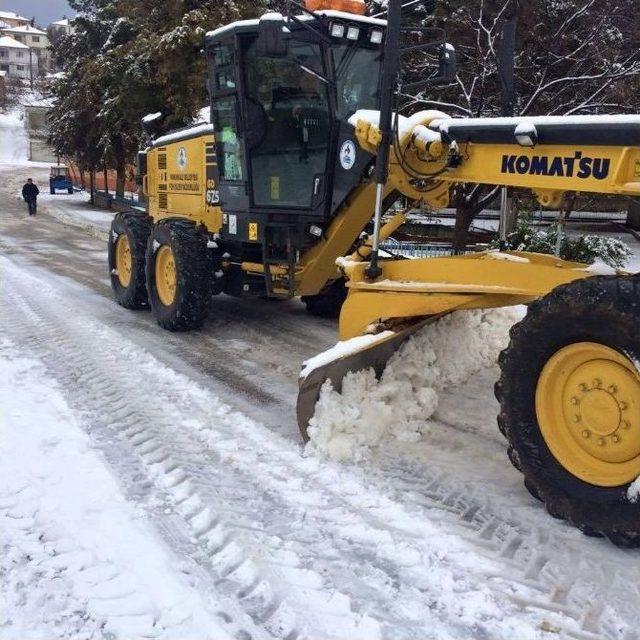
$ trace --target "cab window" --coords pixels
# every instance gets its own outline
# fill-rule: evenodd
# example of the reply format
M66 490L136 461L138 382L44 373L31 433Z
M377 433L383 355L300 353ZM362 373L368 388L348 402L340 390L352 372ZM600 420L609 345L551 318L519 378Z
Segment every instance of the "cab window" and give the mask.
M246 50L246 88L247 145L253 188L253 201L256 206L310 207L320 183L317 177L325 173L330 135L330 117L327 85L319 76L322 68L320 46L308 43L291 43L289 58L270 58L258 56L255 40Z
M243 181L243 148L238 129L237 106L237 99L235 95L217 99L214 104L214 112L216 139L219 151L219 168L221 179L228 181Z

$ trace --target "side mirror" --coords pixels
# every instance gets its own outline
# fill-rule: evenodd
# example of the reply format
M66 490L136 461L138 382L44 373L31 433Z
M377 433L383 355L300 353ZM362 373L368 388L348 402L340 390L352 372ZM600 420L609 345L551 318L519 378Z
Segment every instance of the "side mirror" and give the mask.
M428 44L422 47L417 47L421 50L426 50L431 52L434 58L437 53L438 61L438 71L426 79L402 85L404 90L423 90L428 87L448 85L455 82L457 70L457 58L455 48L450 44L442 41L438 44ZM414 50L417 48L409 48Z
M142 186L145 174L147 175L147 151L138 152L136 159L136 183L138 186Z
M142 128L145 133L151 138L157 137L162 127L165 116L162 112L155 112L157 113L146 114L141 120Z
M286 57L288 53L288 40L289 30L286 25L285 20L281 13L271 12L265 14L260 18L258 30L257 51L259 56L277 58Z
M439 62L438 81L442 84L449 84L455 82L457 71L457 57L455 48L450 44L446 42L439 47Z

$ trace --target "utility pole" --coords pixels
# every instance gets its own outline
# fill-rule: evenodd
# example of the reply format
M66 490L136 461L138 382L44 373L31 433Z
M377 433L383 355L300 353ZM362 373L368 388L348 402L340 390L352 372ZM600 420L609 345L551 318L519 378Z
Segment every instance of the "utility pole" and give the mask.
M31 47L29 47L29 58L30 80L30 87L32 90L34 85L33 70L33 61L32 54L33 56L33 51Z
M510 13L502 27L500 42L499 61L499 69L501 88L502 117L510 117L514 116L516 94L515 87L515 51L518 2L514 0ZM513 231L515 220L513 214L513 201L511 188L503 187L501 191L500 226L500 249L505 251L508 234Z

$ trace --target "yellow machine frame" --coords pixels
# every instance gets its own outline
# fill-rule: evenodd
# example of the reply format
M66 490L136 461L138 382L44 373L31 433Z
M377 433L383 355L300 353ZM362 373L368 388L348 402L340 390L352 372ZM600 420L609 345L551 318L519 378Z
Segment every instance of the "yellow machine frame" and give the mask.
M376 318L429 315L446 309L497 306L529 301L547 293L560 284L591 275L583 266L547 257L516 254L506 261L503 255L484 254L462 257L382 262L383 275L373 284L364 277L364 261L370 249L364 246L338 269L336 260L347 253L371 218L375 196L375 184L371 181L362 184L353 193L326 230L323 238L300 257L295 269L295 294L316 295L328 282L345 274L351 292L342 315L340 335L342 340L359 334ZM384 196L394 192L404 195L409 201L436 209L448 206L450 185L469 182L531 189L543 206L559 207L566 193L578 191L606 194L633 195L640 193L640 149L632 147L599 146L586 144L578 146L551 145L528 148L514 144L478 144L471 142L454 146L459 163L449 166L453 149L431 132L449 118L439 111L426 111L411 117L411 127L406 127L391 155L389 176ZM155 221L170 216L180 216L202 223L213 235L221 230L224 215L213 194L217 193L215 182L207 178L207 163L212 164L214 156L214 135L210 132L194 136L190 129L182 137L173 135L163 144L156 144L148 153L148 172L144 184L149 213ZM564 163L581 155L607 160L611 168L606 179L570 177L499 171L505 161L510 166L525 166L540 157L560 158ZM359 146L375 156L381 138L378 126L359 118L354 127ZM404 168L408 164L422 173L436 176L425 191L416 188ZM382 228L381 239L387 238L405 221L404 214L398 213ZM245 262L239 265L244 272L263 275L266 269L261 263ZM271 275L288 274L288 265L270 266Z

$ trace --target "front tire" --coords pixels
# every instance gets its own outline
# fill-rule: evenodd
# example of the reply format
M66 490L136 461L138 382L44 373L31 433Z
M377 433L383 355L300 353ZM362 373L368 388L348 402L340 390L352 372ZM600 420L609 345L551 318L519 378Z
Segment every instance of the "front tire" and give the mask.
M347 296L347 288L344 277L328 283L318 295L302 296L301 300L305 304L308 313L315 316L327 318L337 318L344 302Z
M116 214L111 225L108 243L108 260L111 284L117 303L128 309L139 309L148 305L145 275L145 257L147 241L151 230L151 218L144 214L129 211Z
M568 521L589 535L606 536L615 544L626 547L640 547L640 502L630 492L630 486L640 475L640 332L640 277L592 277L561 286L544 298L532 304L525 319L512 328L510 346L500 356L501 377L496 387L496 395L501 406L499 425L509 443L511 461L523 473L528 490L543 502L551 515Z
M148 241L146 257L146 277L149 300L154 315L159 325L171 331L184 331L200 328L208 314L212 292L212 262L207 252L207 235L203 228L188 220L179 218L169 218L161 221L154 226Z

